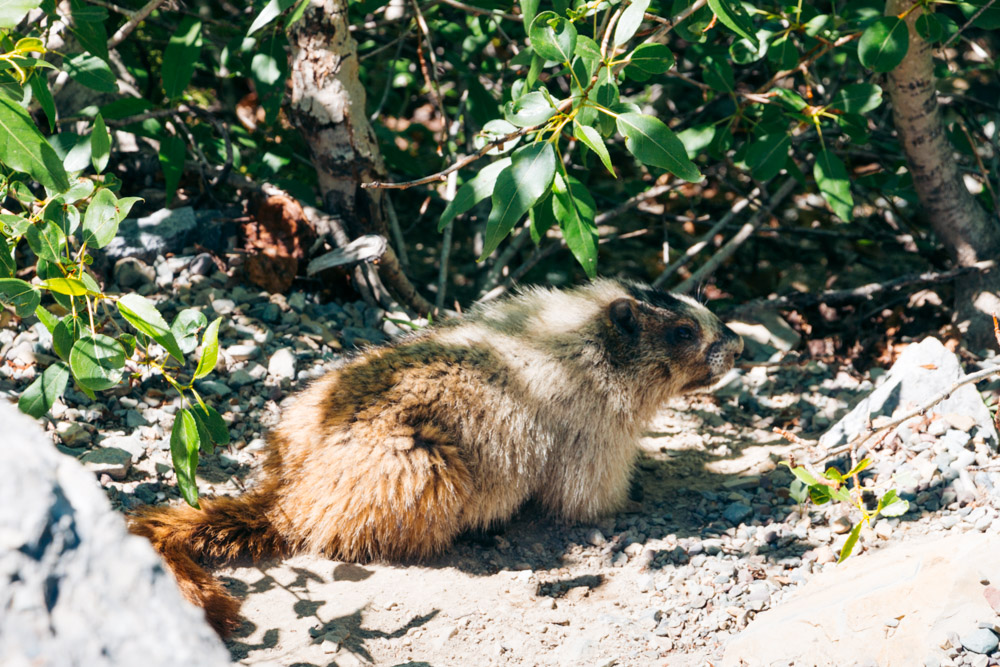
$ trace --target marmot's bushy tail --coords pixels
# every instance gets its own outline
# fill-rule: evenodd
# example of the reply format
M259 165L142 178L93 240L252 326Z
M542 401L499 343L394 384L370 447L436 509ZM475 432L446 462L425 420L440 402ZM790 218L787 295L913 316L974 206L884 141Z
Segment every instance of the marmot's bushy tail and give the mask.
M131 533L148 538L172 570L185 597L193 603L204 608L208 622L220 635L225 636L238 626L239 601L227 592L220 582L203 569L199 561L224 562L244 555L256 560L285 552L285 543L266 516L273 505L273 493L269 489L250 492L236 498L201 499L201 510L189 506L165 507L148 507L138 510L128 522Z

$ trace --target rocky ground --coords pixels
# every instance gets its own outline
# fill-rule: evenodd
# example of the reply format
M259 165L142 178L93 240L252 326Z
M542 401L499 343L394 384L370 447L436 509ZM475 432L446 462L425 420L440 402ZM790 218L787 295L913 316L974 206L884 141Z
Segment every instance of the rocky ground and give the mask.
M821 573L831 571L855 517L840 506L802 507L789 497L790 472L776 462L792 453L808 457L810 449L788 443L772 431L777 426L813 442L885 377L882 370L865 377L817 361L753 366L733 373L715 392L675 400L660 414L645 438L629 508L594 525L561 525L530 505L494 534L466 536L438 560L419 563L354 565L301 556L282 563L238 564L218 572L243 599L246 622L229 644L233 660L242 664L319 665L686 665L719 664L728 643L761 613L775 607ZM310 380L341 363L355 345L383 342L407 328L404 315L372 309L362 303L318 304L308 293L267 294L234 283L207 254L122 264L115 279L160 302L168 321L181 308L196 306L224 320L221 336L224 351L214 374L198 385L229 423L233 446L203 458L198 485L203 493L232 494L252 482L262 455L264 431L277 421L283 401ZM975 420L952 413L914 419L879 446L867 484L883 489L893 485L911 504L903 517L879 520L863 531L856 554L884 550L928 535L940 539L960 533L1000 533L1000 479L996 443ZM90 399L72 389L54 410L49 430L63 452L86 463L118 509L179 499L170 463L169 433L178 403L162 380L151 379ZM15 396L54 358L47 330L37 325L0 329L0 392ZM926 665L996 665L998 615L932 637ZM820 657L810 664L839 664Z

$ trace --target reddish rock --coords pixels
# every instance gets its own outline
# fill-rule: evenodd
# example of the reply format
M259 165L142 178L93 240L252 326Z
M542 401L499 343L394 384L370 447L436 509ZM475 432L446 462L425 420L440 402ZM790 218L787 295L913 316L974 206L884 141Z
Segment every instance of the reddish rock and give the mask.
M241 226L245 240L244 246L248 254L244 267L248 281L271 292L286 292L299 272L300 264L316 238L316 233L298 202L288 196L272 195L263 200L259 205L252 219Z
M984 596L991 607L996 613L1000 614L1000 589L993 586L987 586L983 592Z

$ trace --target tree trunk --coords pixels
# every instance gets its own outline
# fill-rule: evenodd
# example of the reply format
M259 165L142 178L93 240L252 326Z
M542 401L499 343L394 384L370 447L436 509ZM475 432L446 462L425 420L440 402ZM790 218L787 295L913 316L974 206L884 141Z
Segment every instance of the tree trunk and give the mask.
M916 32L914 23L924 10L918 8L908 14L909 49L902 63L889 73L887 85L891 102L895 126L905 153L918 198L934 231L958 266L969 266L983 260L996 258L1000 252L1000 226L995 218L984 210L966 188L945 129L937 102L932 49ZM1000 312L1000 270L989 273L972 272L956 281L955 322L964 334L966 346L974 350L994 346L991 313ZM899 15L911 8L913 0L887 0L886 15Z
M378 234L389 240L384 193L378 189L362 190L359 184L369 181L385 180L385 169L375 136L366 114L366 93L359 80L356 44L349 33L348 0L312 0L301 19L289 28L291 83L291 102L289 113L309 148L311 160L317 170L318 182L325 209L344 223L352 239L367 234ZM425 314L434 307L419 295L397 266L380 269L381 278L389 288L411 308Z

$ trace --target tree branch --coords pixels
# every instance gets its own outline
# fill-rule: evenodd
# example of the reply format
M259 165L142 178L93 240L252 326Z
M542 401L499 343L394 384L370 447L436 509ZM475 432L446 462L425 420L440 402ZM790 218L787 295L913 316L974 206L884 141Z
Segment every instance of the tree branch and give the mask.
M1000 372L1000 366L993 366L982 370L964 375L949 387L913 409L876 427L872 425L867 427L847 443L834 448L824 453L821 458L813 462L815 464L833 458L847 451L853 451L860 447L873 437L898 426L910 419L923 414L932 407L949 398L953 392L964 385L980 381Z
M151 0L132 15L126 23L121 26L107 42L107 46L109 50L114 49L131 34L132 31L166 0Z
M755 230L778 204L795 189L797 182L794 178L788 178L768 201L766 205L757 211L748 222L713 255L708 261L688 278L674 289L681 293L686 293L709 276L747 240L752 236Z

